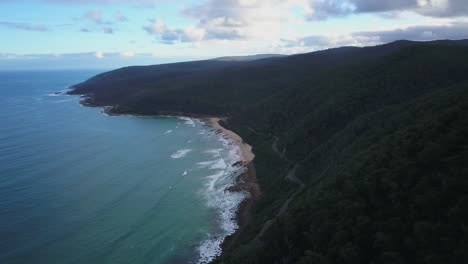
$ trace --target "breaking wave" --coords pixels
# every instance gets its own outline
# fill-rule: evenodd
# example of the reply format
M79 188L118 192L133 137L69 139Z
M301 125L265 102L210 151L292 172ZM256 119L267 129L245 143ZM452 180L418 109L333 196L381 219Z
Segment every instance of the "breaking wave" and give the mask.
M190 151L193 151L190 149L182 149L177 151L171 155L171 158L176 159L182 158L186 156Z
M184 123L190 126L195 127L195 124L194 119L187 117L179 117L179 119L184 120Z
M210 262L222 253L222 244L226 237L233 234L238 228L236 214L239 206L248 195L248 193L240 191L231 191L232 187L236 184L237 178L246 171L246 167L234 165L241 160L240 147L229 138L223 134L217 134L213 132L206 132L213 136L217 136L219 141L223 144L224 149L210 149L203 152L211 155L215 159L197 163L198 168L207 168L214 172L206 177L206 190L204 193L208 206L214 209L217 213L217 221L220 228L220 232L206 234L206 239L201 242L198 247L199 259L193 263L200 264L205 264Z

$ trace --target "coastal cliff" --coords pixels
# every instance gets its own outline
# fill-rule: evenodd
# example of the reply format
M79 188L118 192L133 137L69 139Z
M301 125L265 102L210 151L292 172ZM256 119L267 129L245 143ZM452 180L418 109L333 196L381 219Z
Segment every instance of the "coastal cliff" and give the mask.
M222 126L233 131L253 147L256 180L261 190L258 199L248 209L250 216L216 262L221 263L462 263L468 261L468 214L468 177L468 117L468 41L446 41L424 42L399 41L389 44L366 48L346 47L305 54L248 61L205 61L141 67L127 67L99 75L83 83L75 85L70 93L85 95L84 104L96 106L112 106L111 113L122 114L162 115L169 113L182 113L205 116L227 116Z

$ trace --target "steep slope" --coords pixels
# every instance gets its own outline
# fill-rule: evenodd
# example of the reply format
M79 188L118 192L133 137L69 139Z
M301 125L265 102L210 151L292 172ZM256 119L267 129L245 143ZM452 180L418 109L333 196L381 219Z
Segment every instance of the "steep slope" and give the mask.
M226 263L459 263L467 260L467 188L468 142L465 137L468 127L468 84L466 74L468 69L466 48L418 47L399 52L369 65L331 71L320 85L313 82L309 86L286 96L279 96L277 104L256 108L263 113L260 120L249 119L250 124L266 124L266 128L256 130L277 135L286 149L286 155L299 164L299 177L308 184L289 205L290 209L273 223L261 238L253 242L261 227L244 231L236 246L222 259ZM259 206L258 217L265 217L264 208ZM239 126L247 121L239 114ZM276 109L269 116L266 109ZM271 178L271 174L258 176ZM342 83L336 78L344 78Z
M224 124L237 132L254 147L257 177L263 193L252 210L253 218L241 231L237 239L229 244L218 262L223 263L463 263L468 261L467 213L468 209L468 142L466 138L468 131L468 41L438 41L426 43L399 41L385 45L362 48L348 47L292 56L244 62L220 62L206 61L138 68L127 68L104 74L76 86L74 93L90 95L88 102L97 105L112 105L115 113L157 114L166 111L229 116L228 123Z

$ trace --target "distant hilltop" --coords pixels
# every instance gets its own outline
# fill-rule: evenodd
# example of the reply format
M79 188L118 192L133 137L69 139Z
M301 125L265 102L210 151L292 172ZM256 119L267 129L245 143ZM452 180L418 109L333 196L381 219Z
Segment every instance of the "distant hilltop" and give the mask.
M212 59L212 60L223 61L251 61L269 58L280 57L284 57L288 55L278 54L257 54L257 55L237 56L230 56L220 57Z

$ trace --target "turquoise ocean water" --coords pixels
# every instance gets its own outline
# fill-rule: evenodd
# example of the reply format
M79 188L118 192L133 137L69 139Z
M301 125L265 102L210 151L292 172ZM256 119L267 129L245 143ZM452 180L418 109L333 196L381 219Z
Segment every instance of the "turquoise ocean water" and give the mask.
M161 117L106 116L99 108L82 107L78 102L80 97L55 93L95 75L98 71L45 71L0 72L0 263L206 263L220 252L220 242L238 227L234 221L235 209L246 194L227 191L241 170L230 165L239 160L239 149L221 134L217 134L202 122L187 118Z

